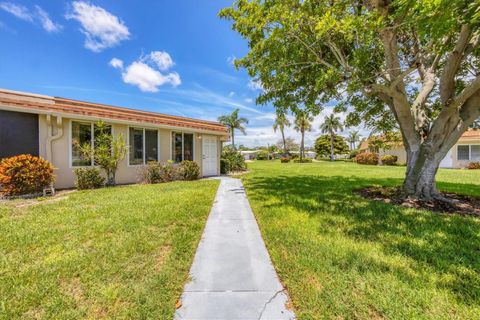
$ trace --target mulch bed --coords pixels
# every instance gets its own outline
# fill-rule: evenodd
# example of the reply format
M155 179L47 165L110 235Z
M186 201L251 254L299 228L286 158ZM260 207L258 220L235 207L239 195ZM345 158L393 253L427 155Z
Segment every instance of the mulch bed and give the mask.
M445 197L454 200L454 203L449 203L437 200L431 201L422 201L417 199L409 198L405 199L402 195L400 188L394 187L370 187L359 190L358 193L364 198L402 206L404 207L422 209L428 210L434 212L438 212L450 214L467 215L480 217L480 198L452 193L441 193Z

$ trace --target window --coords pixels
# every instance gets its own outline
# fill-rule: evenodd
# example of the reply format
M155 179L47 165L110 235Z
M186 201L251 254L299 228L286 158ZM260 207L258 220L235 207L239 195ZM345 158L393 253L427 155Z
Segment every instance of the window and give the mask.
M469 145L458 145L457 150L457 160L470 160L470 154Z
M93 147L95 147L94 143L95 136L101 133L100 128L96 125L92 123L72 122L71 127L71 151L72 166L92 166L92 159L87 159L81 154L80 150L80 146L84 146L85 144L89 144ZM104 127L103 132L108 134L112 134L112 127L108 125Z
M172 132L172 160L176 162L180 162L184 160L189 160L194 161L194 135L190 133Z
M471 145L470 148L470 160L473 161L480 161L480 145Z
M129 128L129 165L142 165L147 163L150 161L158 161L158 131L154 130L139 128Z

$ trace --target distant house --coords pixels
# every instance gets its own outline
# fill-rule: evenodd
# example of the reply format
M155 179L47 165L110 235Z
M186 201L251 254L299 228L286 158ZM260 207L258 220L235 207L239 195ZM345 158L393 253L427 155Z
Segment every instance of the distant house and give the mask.
M463 134L455 145L451 149L440 163L440 167L445 168L464 168L471 162L475 162L480 161L480 130L476 129L470 129ZM394 146L387 150L381 150L378 154L383 155L388 154L398 156L398 163L406 163L406 151L401 143ZM364 152L369 150L368 140L364 140L361 144L359 150Z
M150 161L166 162L170 160L177 162L192 160L199 164L202 176L220 175L220 158L222 142L229 139L228 129L220 123L143 111L49 96L0 89L0 159L7 157L25 153L43 157L52 163L56 169L56 188L73 187L75 178L73 169L80 167L89 167L94 166L92 159L83 159L76 147L75 141L81 144L90 143L93 148L96 129L96 124L100 119L107 124L114 136L123 135L128 148L128 155L120 164L117 174L117 183L137 183L139 169Z
M243 150L239 152L244 158L246 160L252 160L256 159L257 154L259 150Z
M316 158L316 152L312 151L305 151L304 154L305 154L305 158L314 159ZM290 151L289 153L293 155L298 155L299 157L300 153L299 151Z

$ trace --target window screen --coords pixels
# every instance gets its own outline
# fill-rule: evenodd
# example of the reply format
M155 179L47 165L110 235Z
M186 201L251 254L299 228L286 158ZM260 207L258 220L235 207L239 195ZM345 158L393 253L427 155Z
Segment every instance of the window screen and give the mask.
M84 146L86 143L91 145L92 141L92 133L91 131L92 127L90 123L86 123L72 122L72 166L91 166L91 159L87 159L81 154L80 150L80 146Z
M471 150L471 161L480 161L480 145L472 145L470 146Z
M469 145L459 145L457 148L457 160L469 160Z
M158 161L158 132L155 130L145 130L145 162L147 163L150 161Z
M188 160L193 161L193 149L194 151L193 144L193 134L186 134L185 132L184 137L184 155L183 160Z
M143 129L130 128L129 131L129 161L130 165L134 165L143 164Z

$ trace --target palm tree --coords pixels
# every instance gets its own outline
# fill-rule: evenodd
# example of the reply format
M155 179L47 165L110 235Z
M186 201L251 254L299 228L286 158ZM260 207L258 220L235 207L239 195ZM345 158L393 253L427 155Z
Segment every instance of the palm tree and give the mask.
M233 149L235 149L235 145L234 136L235 129L237 129L245 135L246 135L245 127L242 125L247 124L248 124L248 119L244 118L245 117L240 118L238 117L239 109L237 108L229 115L225 115L218 117L218 122L222 123L224 125L229 128L231 134L232 140L232 145Z
M285 154L288 152L286 144L286 141L284 131L285 127L289 127L291 124L287 118L285 113L283 112L277 112L277 114L273 127L274 133L275 131L280 130L282 136L283 146L283 150Z
M301 132L301 136L300 155L300 161L302 161L304 157L305 148L304 145L304 139L305 131L310 131L311 129L311 123L313 120L313 118L308 112L304 111L299 111L296 115L295 124L294 129Z
M334 117L336 116L332 113L331 115L326 117L323 124L320 127L322 133L328 133L330 136L330 157L331 161L334 161L334 140L335 132L338 131L342 131L343 127L339 117Z
M356 146L356 141L357 143L360 139L360 136L358 131L351 131L349 134L348 141L350 144L350 149L353 150L354 150Z

